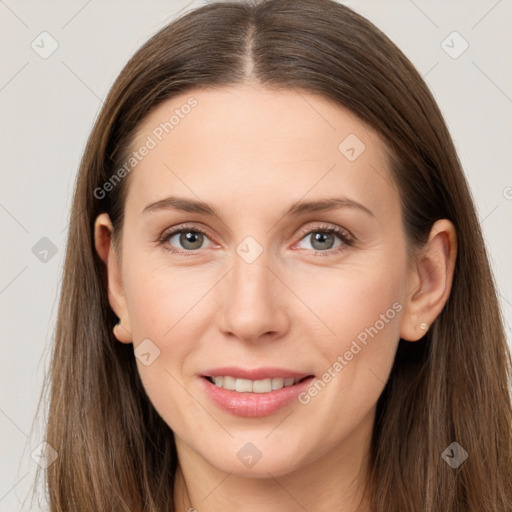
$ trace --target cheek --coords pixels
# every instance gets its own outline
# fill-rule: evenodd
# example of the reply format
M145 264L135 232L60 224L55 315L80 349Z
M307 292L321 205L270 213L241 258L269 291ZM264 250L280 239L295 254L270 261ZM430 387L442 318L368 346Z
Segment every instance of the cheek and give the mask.
M342 438L357 430L358 426L374 407L388 379L393 363L399 338L404 284L405 260L386 265L378 264L345 272L332 273L328 292L310 294L308 303L334 333L330 332L324 327L322 331L325 335L316 337L310 349L321 363L315 373L317 380L298 398L303 407L302 414L316 420L310 424L310 434L313 438L320 439L315 450L327 451Z
M205 325L210 324L214 313L211 303L215 285L219 278L217 272L175 266L159 261L155 264L150 258L138 257L133 253L130 261L128 257L125 263L125 291L134 343L136 347L142 340L149 339L155 343L160 351L160 356L156 362L173 374L189 374L185 365L190 362L189 355L203 349ZM145 367L140 367L142 378L146 377Z
M316 374L319 381L303 398L302 403L307 404L313 402L319 407L329 410L331 421L339 422L340 429L349 422L363 417L380 396L391 371L400 335L400 322L405 285L406 259L398 257L388 259L382 255L381 261L335 272L329 271L329 285L308 295L308 303L323 321L322 336L316 336L314 349L322 355L317 359L323 363Z
M200 433L204 421L203 412L186 389L193 380L192 361L191 355L199 350L203 336L200 332L205 320L205 309L208 303L207 293L215 282L210 283L203 273L183 272L178 269L161 266L151 269L147 266L134 264L126 290L130 320L136 353L138 344L148 339L158 347L159 354L150 365L146 365L137 360L138 371L148 397L159 414L175 432L186 432L189 425L196 425L195 432Z
M194 313L193 309L197 305L214 282L209 282L210 277L214 277L211 272L193 270L193 266L181 266L174 264L163 248L151 248L147 250L138 250L134 245L123 262L123 282L131 324L135 340L153 335L157 340L171 336L173 330L178 329L182 321L187 322L189 313Z
M388 338L395 340L399 334L399 318L402 307L405 273L405 262L397 259L386 264L379 263L334 269L322 269L313 277L300 277L295 288L298 296L305 297L307 305L318 316L319 332L323 335L316 337L322 351L332 355L348 349L352 340L359 338L363 343L369 329L376 336L374 326L378 331L379 339ZM325 280L321 277L325 273ZM319 283L326 283L319 287Z

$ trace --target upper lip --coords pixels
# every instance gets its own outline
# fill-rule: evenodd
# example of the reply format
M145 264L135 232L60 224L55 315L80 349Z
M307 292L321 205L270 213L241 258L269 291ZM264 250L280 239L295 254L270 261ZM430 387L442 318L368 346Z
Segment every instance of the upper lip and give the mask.
M213 368L202 372L201 376L205 377L228 376L244 379L253 380L261 380L269 378L290 378L301 379L312 375L311 373L307 373L286 369L274 367L263 367L251 369L236 367L223 367L219 368Z

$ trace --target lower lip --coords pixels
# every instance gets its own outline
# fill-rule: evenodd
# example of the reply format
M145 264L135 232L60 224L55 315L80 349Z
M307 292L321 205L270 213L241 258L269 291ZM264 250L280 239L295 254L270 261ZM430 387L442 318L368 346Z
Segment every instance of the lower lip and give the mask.
M271 415L297 399L298 395L306 389L315 377L311 376L296 384L277 390L266 393L255 393L231 391L215 385L205 378L200 377L206 392L215 404L225 411L237 416L244 417L260 417Z

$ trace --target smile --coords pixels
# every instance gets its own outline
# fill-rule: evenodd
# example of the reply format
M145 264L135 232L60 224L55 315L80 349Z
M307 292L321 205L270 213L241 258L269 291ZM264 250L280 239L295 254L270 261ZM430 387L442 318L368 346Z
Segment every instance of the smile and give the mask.
M206 395L216 406L232 415L242 417L264 417L275 413L293 403L298 404L298 397L300 393L307 389L315 377L311 374L276 368L245 369L234 367L224 367L205 371L200 377L200 382Z
M286 387L293 386L308 377L298 378L291 377L287 378L283 378L277 377L258 380L254 380L232 377L234 376L216 376L214 377L206 377L209 381L217 386L227 390L245 393L269 393Z

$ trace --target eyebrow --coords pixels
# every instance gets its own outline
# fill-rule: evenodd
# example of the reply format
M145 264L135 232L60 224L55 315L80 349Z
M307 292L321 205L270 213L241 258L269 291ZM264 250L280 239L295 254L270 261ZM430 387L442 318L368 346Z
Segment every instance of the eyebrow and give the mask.
M329 211L341 208L353 208L358 209L375 218L374 213L365 206L353 200L343 197L333 197L306 202L302 201L297 201L291 205L284 215L298 216L314 212ZM205 202L174 196L170 196L149 204L144 208L142 214L163 210L176 210L191 213L195 213L208 216L218 216L216 210L211 206Z

